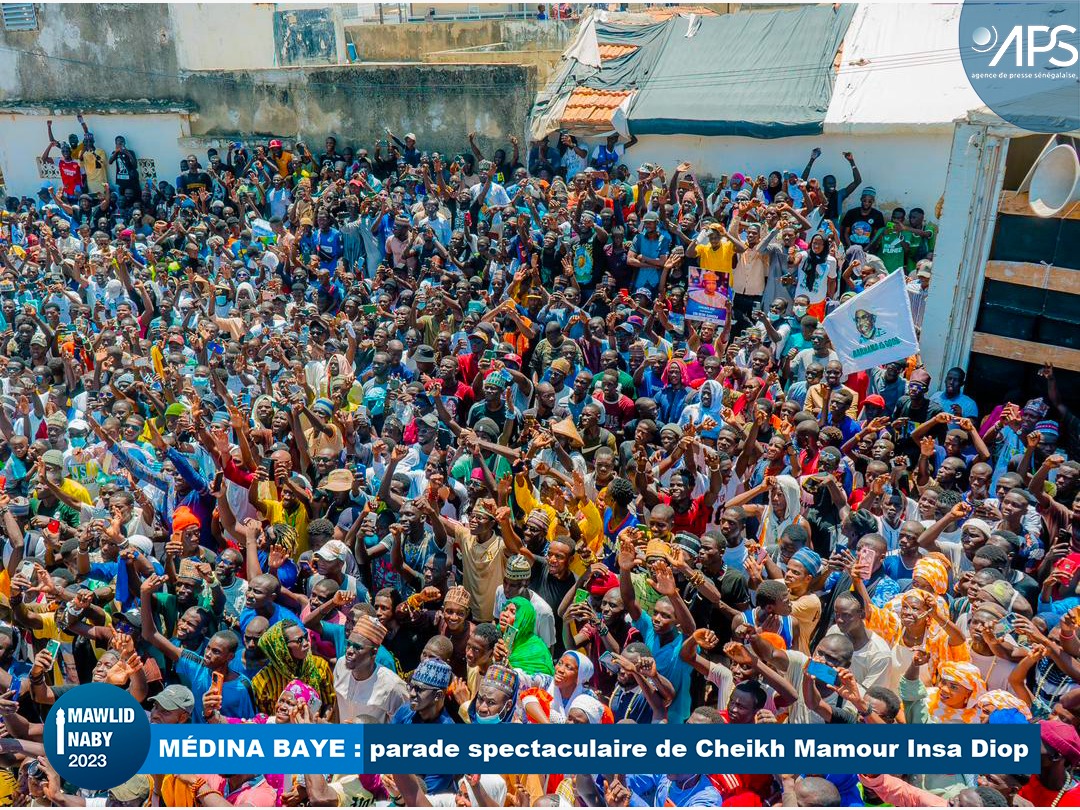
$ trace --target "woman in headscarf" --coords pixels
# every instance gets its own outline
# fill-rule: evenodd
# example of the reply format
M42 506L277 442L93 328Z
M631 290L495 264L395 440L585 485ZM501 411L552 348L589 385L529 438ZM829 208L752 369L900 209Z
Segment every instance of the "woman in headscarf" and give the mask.
M245 719L223 716L219 710L221 701L220 696L209 690L203 697L205 715L208 722L234 724L250 723L261 724L283 724L295 722L308 722L303 713L306 709L312 719L320 712L322 702L317 691L299 679L294 679L288 683L277 699L273 714L269 715L260 712L253 719Z
M275 407L275 401L268 395L264 394L257 397L252 404L251 416L255 424L255 429L271 430Z
M535 633L536 617L535 609L529 600L522 597L515 597L509 601L500 614L499 619L500 628L504 634L501 642L506 653L509 666L528 675L553 675L554 671L551 655L544 641ZM507 631L511 626L514 630L513 643L509 650L505 649L507 645L505 641Z
M1010 710L1019 714L1028 722L1033 722L1033 717L1029 706L1022 700L1011 692L1000 689L996 689L985 692L975 700L985 722L991 722L990 718L993 713L1000 710Z
M655 399L658 409L657 420L662 423L673 423L677 421L683 410L683 406L689 391L686 384L685 364L681 360L673 359L668 364L664 372L665 385L657 392Z
M329 396L332 392L332 384L340 378L343 379L349 377L352 372L351 365L346 355L341 353L336 353L327 361L325 378L320 385L320 396Z
M767 203L773 203L777 195L784 191L783 178L781 172L773 170L768 176L766 185L762 192L764 198Z
M559 660L554 669L554 675L549 677L542 676L530 678L523 678L523 684L527 682L533 684L521 693L521 702L529 722L545 724L565 722L569 707L577 697L585 692L586 685L592 678L594 671L593 665L588 657L578 651L567 651Z
M891 648L890 682L885 686L895 691L899 687L901 674L910 666L916 651L926 650L929 666L922 669L921 678L926 685L936 683L940 667L949 662L970 662L970 651L966 636L949 617L947 609L942 608L936 595L926 590L913 589L895 596L883 609L874 605L863 581L858 577L853 577L853 582L866 610L865 627L881 636Z
M457 807L503 807L508 791L507 783L502 775L486 774L484 775L468 775L460 779L458 784L459 788L454 800Z
M257 709L267 715L276 711L276 704L281 694L292 681L299 680L316 691L323 707L334 707L335 701L332 672L326 660L311 653L308 632L293 620L285 619L270 627L259 640L258 645L269 663L251 680Z
M809 530L808 524L801 515L801 489L797 480L790 475L766 476L760 485L744 492L727 501L726 507L741 506L748 516L759 520L758 542L764 547L779 546L781 534L790 525L802 525ZM749 503L767 491L769 496L768 505Z
M610 708L593 696L586 694L581 694L571 702L567 714L567 722L577 724L610 724L614 722Z
M706 380L699 389L698 401L685 407L679 420L679 425L684 429L691 424L699 428L706 419L711 419L713 424L710 428L698 431L699 435L710 440L715 440L721 427L725 423L722 416L723 404L723 386L715 380Z
M969 662L945 662L939 669L938 686L927 688L919 679L917 669L929 659L925 652L919 652L913 659L900 683L899 693L904 705L906 722L910 724L923 723L958 723L966 724L979 723L986 720L978 700L986 693L985 682L978 668Z
M824 319L827 300L835 297L837 288L837 261L831 254L828 242L821 233L815 233L811 238L806 251L801 254L799 263L795 272L796 278L795 298L801 295L807 296L809 303L807 314L816 317L820 320Z

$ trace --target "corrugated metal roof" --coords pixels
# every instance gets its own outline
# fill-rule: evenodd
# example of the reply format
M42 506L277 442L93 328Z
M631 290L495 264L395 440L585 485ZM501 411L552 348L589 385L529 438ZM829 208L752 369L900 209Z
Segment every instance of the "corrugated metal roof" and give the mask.
M578 88L573 91L565 108L561 121L565 124L603 125L610 124L615 109L631 95L633 91L613 91L588 88Z

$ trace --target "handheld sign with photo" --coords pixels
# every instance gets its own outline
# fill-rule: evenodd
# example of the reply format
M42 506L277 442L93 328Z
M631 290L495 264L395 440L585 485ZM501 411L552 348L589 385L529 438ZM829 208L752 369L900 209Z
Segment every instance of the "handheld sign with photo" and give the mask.
M711 322L721 324L725 323L730 305L731 295L730 274L722 271L704 270L698 267L689 267L688 291L685 315L687 319Z
M822 323L843 366L843 373L848 374L895 361L904 360L920 351L903 274L895 271L878 283L847 301L827 316Z

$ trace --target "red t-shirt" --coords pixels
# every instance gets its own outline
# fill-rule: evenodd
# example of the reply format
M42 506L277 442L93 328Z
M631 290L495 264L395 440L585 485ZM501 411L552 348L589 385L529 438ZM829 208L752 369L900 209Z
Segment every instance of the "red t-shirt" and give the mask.
M706 531L710 516L710 509L704 505L704 495L692 499L690 507L684 512L676 512L673 523L673 533L685 531L700 537ZM671 496L665 494L659 499L666 505L671 505Z
M866 398L870 382L868 372L864 371L855 372L850 375L844 380L843 384L855 391L857 398L855 405L857 409L861 407L863 400Z
M1025 785L1019 790L1017 795L1029 801L1036 807L1049 807L1058 797L1058 791L1053 791L1043 786L1039 779L1038 775L1033 775ZM1057 802L1055 806L1060 807L1080 807L1080 786L1067 790Z
M82 167L79 161L60 159L58 163L58 169L63 185L65 195L70 196L74 196L80 193L82 182Z
M633 400L624 395L620 394L618 401L614 403L610 403L605 400L602 391L595 391L593 397L594 401L604 409L604 417L602 421L602 426L612 431L620 430L636 416L636 407Z
M459 379L470 385L473 381L478 372L478 367L479 357L473 353L457 356Z

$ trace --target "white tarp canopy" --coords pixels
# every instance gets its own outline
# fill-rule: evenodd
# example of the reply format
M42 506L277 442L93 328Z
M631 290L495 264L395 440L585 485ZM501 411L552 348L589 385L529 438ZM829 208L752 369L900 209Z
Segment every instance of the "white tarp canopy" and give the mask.
M840 67L824 125L824 133L871 132L878 126L883 134L898 134L908 128L924 133L928 127L951 131L955 120L984 104L968 83L958 49L958 33L961 4L881 3L860 3L844 38Z

